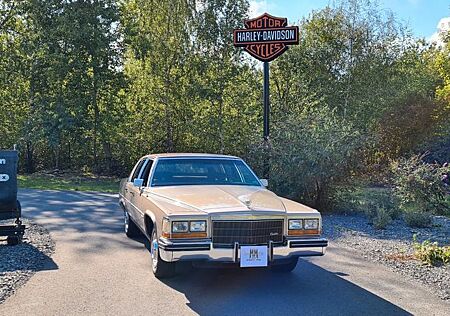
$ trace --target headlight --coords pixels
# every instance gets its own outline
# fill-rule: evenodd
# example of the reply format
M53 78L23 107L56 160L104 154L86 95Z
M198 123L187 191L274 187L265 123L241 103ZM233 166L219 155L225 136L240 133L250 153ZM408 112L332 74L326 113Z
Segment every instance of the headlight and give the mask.
M308 230L309 229L318 229L319 225L319 220L317 219L305 219L304 228Z
M187 233L189 228L189 226L188 221L176 221L172 222L172 232L175 233Z
M303 227L302 220L300 219L291 219L293 220L289 220L289 230L293 230L302 229Z
M206 230L206 221L191 221L190 224L190 232L205 232Z

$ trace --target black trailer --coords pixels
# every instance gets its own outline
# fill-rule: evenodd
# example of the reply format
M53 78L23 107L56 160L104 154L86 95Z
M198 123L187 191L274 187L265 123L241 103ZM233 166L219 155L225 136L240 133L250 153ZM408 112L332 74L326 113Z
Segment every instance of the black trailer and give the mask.
M7 237L7 243L10 245L17 245L22 239L25 229L25 225L22 225L21 216L21 207L20 203L17 199L17 174L18 152L14 150L0 150L0 220L2 221L11 219L16 220L9 225L0 225L0 236Z

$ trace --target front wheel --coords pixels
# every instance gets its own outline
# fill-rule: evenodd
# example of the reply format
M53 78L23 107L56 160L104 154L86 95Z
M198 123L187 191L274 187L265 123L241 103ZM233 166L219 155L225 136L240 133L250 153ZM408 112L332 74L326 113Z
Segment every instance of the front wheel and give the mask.
M275 265L271 266L271 270L275 272L283 273L287 273L293 271L295 268L298 262L298 258L292 258L292 259L285 263Z
M167 262L161 259L159 252L158 239L156 229L153 229L151 240L149 241L150 245L149 245L151 256L152 270L154 274L158 279L169 278L175 275L175 262Z
M124 214L124 230L127 237L134 237L139 236L140 232L139 228L137 226L131 218L128 212L125 209Z

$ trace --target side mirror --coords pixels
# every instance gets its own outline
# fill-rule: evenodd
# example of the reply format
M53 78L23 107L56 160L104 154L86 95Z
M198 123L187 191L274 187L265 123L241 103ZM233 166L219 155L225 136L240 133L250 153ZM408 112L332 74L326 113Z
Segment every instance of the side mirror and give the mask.
M143 179L134 179L133 184L135 187L141 187L143 184Z
M265 187L268 187L268 180L266 179L260 179L261 184Z

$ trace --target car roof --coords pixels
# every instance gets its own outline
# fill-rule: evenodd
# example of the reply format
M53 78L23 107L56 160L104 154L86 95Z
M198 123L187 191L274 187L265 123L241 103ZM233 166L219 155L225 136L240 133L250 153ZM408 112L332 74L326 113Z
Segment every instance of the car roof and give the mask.
M217 154L199 153L158 153L156 154L150 154L143 157L144 158L149 158L153 159L158 158L186 158L184 157L193 158L220 158L237 159L241 159L235 156Z

